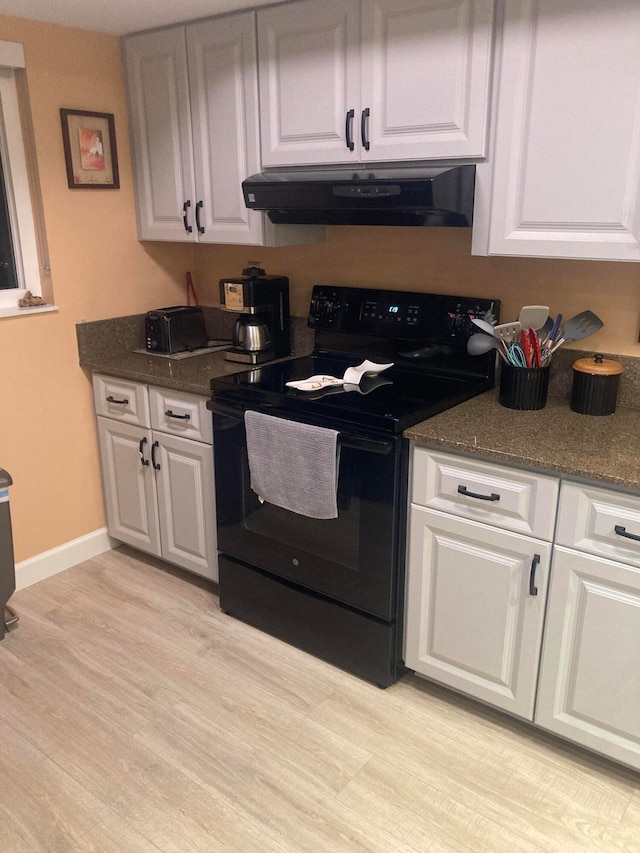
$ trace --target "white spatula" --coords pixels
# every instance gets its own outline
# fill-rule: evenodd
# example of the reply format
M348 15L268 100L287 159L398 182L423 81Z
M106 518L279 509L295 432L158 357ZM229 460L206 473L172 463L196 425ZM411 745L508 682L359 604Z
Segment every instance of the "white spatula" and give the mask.
M494 336L507 344L519 341L522 325L517 321L496 325L493 329Z
M538 305L528 305L521 308L518 318L522 328L526 330L532 328L537 332L545 323L549 315L549 307Z

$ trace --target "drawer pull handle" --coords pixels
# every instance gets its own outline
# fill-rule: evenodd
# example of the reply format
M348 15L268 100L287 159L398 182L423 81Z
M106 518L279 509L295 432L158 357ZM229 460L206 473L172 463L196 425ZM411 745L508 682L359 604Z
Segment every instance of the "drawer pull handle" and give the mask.
M155 450L159 447L159 441L154 441L151 448L151 458L152 466L154 470L160 470L161 467L159 463L156 462L155 454Z
M640 536L632 533L627 532L625 527L620 525L615 525L614 529L616 534L629 539L636 541L640 541Z
M476 499L495 502L500 500L500 495L495 493L491 493L490 495L485 495L468 491L466 486L462 485L458 485L457 490L459 494Z
M538 589L535 583L535 578L537 566L539 565L541 559L539 554L535 554L532 560L530 571L529 584L529 592L530 596L538 596Z
M147 438L143 437L139 443L139 450L141 461L142 466L147 466L150 464L149 461L144 458L144 447L147 442Z
M187 421L190 420L191 415L187 413L183 414L176 414L170 409L165 411L165 416L176 419L185 420Z
M115 398L111 395L110 395L106 397L107 402L120 405L126 405L130 402L127 398L117 399Z

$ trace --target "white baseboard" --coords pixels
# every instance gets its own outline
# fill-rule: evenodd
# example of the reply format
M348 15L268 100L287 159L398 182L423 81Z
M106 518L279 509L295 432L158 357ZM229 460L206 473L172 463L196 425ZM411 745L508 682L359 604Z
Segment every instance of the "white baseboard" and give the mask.
M16 564L15 569L17 591L38 582L107 551L120 544L108 535L106 528L102 528Z

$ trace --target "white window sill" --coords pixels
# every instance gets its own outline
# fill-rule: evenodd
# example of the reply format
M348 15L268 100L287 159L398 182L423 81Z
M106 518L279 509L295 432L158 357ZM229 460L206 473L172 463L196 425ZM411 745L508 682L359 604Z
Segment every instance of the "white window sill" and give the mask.
M54 305L45 305L43 306L26 307L22 308L17 306L13 307L0 307L0 319L6 317L25 316L35 314L58 312L59 308Z

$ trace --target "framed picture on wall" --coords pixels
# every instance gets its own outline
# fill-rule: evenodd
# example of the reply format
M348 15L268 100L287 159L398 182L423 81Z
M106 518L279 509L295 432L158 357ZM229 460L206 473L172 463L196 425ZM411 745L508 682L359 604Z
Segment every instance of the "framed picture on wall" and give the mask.
M70 189L119 189L119 180L114 114L66 109L60 109L68 185Z

